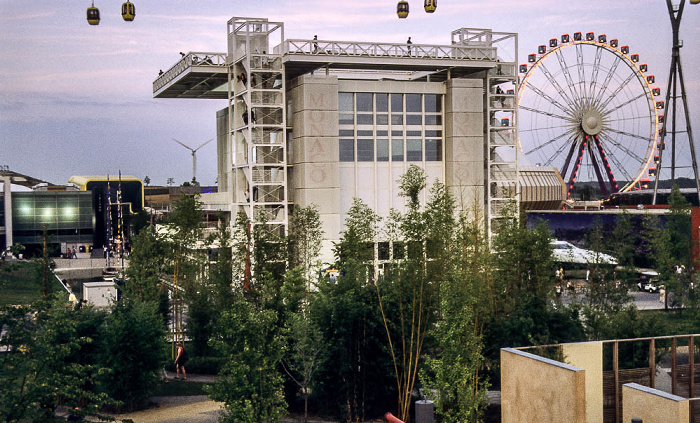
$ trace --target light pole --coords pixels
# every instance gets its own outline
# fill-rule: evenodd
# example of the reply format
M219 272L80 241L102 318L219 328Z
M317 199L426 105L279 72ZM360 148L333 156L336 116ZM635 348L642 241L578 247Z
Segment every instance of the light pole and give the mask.
M653 198L652 204L656 204L659 178L661 173L662 161L666 135L670 133L671 137L671 183L675 184L676 156L676 137L679 132L677 128L677 98L681 98L690 150L698 200L700 205L700 182L688 106L680 55L680 50L682 43L679 38L679 28L686 0L680 0L679 6L674 6L671 0L666 0L672 28L673 38L672 56L664 109L665 120L661 129L661 138L658 146L659 156L655 178ZM667 130L669 106L671 110L670 131ZM699 4L700 0L691 0L690 4ZM680 87L680 94L677 92Z

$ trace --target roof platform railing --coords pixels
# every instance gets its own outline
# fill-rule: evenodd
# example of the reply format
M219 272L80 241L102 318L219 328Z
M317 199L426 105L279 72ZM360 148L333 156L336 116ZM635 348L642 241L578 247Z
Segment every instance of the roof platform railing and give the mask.
M442 59L462 61L495 61L497 57L495 48L488 45L471 46L467 45L443 45L421 44L389 43L380 43L345 41L310 40L304 39L287 39L282 45L275 47L275 53L289 56L289 60L295 60L300 56L310 57L317 56L326 60L330 56L342 57L347 56L351 57L400 58L423 59Z

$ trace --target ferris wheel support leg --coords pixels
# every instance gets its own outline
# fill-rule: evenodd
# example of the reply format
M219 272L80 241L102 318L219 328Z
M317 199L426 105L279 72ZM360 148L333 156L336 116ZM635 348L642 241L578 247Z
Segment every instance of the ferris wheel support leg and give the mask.
M591 159L591 163L594 169L602 194L607 198L610 194L602 175L597 158L596 157L593 149L590 142L588 145L588 152Z
M696 188L696 192L698 196L699 206L700 204L700 179L698 173L698 168L695 150L690 117L684 81L680 56L678 56L677 59L678 73L681 91L681 95L686 123L686 130L688 137L691 152L692 166L694 173Z
M577 146L577 143L573 142L575 143L572 143L568 154L563 167L562 168L561 174L562 176L566 176L571 159L572 158Z
M658 184L661 172L663 160L663 153L665 145L665 140L667 131L666 128L666 123L664 121L661 132L661 138L658 145L659 155L659 159L657 165L657 171L655 176L654 189L652 200L652 205L656 205L657 200ZM668 85L666 92L664 112L664 115L668 115L668 110L670 103L672 88L676 74L676 67L677 65L676 60L679 56L673 53L669 72ZM675 132L675 127L671 129Z

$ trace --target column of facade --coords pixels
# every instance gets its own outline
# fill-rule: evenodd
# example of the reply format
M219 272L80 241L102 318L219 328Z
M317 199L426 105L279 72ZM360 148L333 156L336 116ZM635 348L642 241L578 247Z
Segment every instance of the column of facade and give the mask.
M287 96L291 103L293 135L291 140L292 162L290 181L290 194L295 205L300 206L317 204L325 237L322 251L328 254L332 249L332 241L337 239L340 228L340 209L338 164L339 160L338 133L338 81L336 77L305 75L293 80ZM322 261L332 261L332 257L322 257Z
M463 209L470 209L474 206L484 207L485 149L484 124L483 79L448 79L446 83L445 108L445 182L447 187L454 196L459 207Z

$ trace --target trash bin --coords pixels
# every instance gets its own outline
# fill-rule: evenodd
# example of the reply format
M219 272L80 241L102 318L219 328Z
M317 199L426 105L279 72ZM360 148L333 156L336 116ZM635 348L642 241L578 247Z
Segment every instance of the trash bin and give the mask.
M434 406L432 401L428 400L418 400L415 404L415 423L434 423Z

